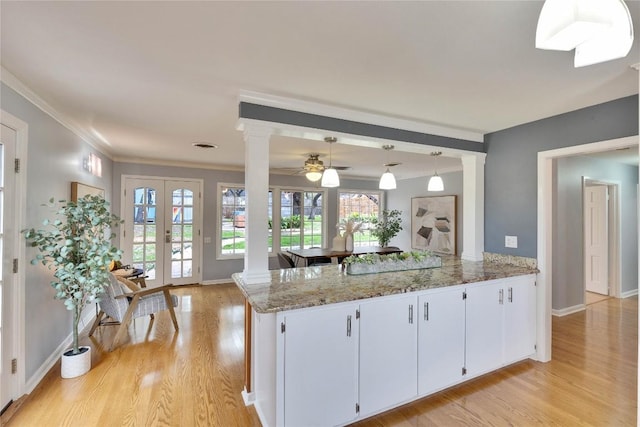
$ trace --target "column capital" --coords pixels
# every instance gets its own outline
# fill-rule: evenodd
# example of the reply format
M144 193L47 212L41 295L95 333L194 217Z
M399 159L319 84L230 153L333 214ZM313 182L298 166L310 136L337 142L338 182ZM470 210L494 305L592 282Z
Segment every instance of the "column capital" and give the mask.
M274 127L261 123L245 123L243 131L243 135L245 142L247 142L252 139L258 140L267 139L267 141L274 132Z

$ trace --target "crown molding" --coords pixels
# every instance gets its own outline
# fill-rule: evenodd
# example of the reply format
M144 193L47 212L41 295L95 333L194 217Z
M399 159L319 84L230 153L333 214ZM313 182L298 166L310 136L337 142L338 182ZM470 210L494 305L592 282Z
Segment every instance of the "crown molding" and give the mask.
M153 159L143 158L114 156L112 161L120 163L144 164L148 165L174 167L179 167L196 169L217 170L221 171L244 172L245 169L244 164L240 166L193 162Z
M3 66L0 64L0 81L22 96L46 114L73 133L94 149L113 161L113 156L102 141L88 132L67 115L56 109L38 95Z
M255 91L241 90L238 99L238 103L243 102L322 116L404 130L440 136L477 142L482 144L484 140L484 133L435 124L397 118L340 107L331 105L267 94Z

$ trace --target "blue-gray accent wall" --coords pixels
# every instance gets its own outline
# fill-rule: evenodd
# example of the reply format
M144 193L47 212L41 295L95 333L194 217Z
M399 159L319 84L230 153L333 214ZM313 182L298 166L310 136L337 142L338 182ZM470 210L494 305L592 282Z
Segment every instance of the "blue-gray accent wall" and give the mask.
M537 258L537 152L636 135L638 131L638 94L616 100L518 126L486 135L485 140L487 155L485 169L485 251L490 252ZM518 249L512 249L504 247L504 235L518 235Z

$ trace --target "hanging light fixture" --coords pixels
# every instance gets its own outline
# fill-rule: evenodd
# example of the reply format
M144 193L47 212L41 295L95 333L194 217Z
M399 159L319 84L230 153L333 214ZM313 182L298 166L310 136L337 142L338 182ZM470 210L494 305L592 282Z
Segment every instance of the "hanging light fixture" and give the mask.
M429 179L428 186L427 190L430 191L435 192L444 191L444 186L442 178L437 174L437 170L436 168L434 175ZM439 156L443 153L441 152L432 152L431 155L435 157Z
M330 151L330 160L329 167L324 169L322 176L321 187L339 187L340 183L339 177L336 169L332 167L332 152L331 145L338 140L334 137L324 137L325 142L329 143Z
M575 49L574 67L581 67L624 57L629 53L633 43L633 27L631 18L628 8L623 0L546 0L539 16L536 33L536 48L542 49L566 51Z
M310 181L314 182L320 180L323 175L322 172L315 170L316 171L312 171L306 172L305 177Z
M306 170L305 177L310 181L315 182L321 179L322 175L322 171L324 170L324 166L323 162L319 158L319 154L311 153L308 158L305 162L304 167L305 172Z
M388 152L393 149L394 149L394 145L383 145L382 147L387 153L387 163L383 164L387 169L382 175L379 182L379 189L388 190L396 189L396 181L394 175L391 173L389 168L397 165L400 163L388 163Z

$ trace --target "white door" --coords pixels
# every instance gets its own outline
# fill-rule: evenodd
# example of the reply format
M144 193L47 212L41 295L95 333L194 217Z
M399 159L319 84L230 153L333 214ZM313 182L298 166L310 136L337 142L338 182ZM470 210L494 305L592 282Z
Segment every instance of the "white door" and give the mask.
M201 181L125 178L123 198L123 239L124 263L145 270L147 285L152 286L169 283L174 284L189 284L201 281L200 261L201 247Z
M13 217L13 209L15 205L14 184L14 165L16 142L16 131L2 124L1 128L0 151L0 252L2 256L0 266L0 352L1 356L0 375L0 410L10 403L14 396L13 386L14 382L11 371L11 361L15 356L12 343L15 327L12 323L14 318L12 303L13 297L12 292L16 286L13 268L13 259L17 257L14 249L15 221Z
M357 305L337 306L284 315L284 427L332 426L345 424L357 417L356 411L358 382L358 324L356 318Z
M608 189L606 185L585 187L584 192L584 221L585 227L584 231L585 247L585 289L590 292L593 292L605 295L609 295L608 276L608 216L607 201Z
M437 291L420 296L418 304L420 311L418 322L418 395L425 395L461 381L463 377L462 369L465 365L465 302L462 289L457 290Z
M399 298L384 298L379 301L362 303L360 309L360 414L364 416L408 400L417 395L417 333L418 313L416 296L406 296Z

